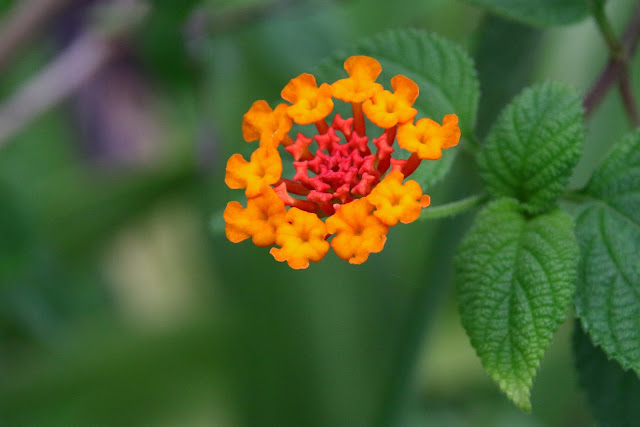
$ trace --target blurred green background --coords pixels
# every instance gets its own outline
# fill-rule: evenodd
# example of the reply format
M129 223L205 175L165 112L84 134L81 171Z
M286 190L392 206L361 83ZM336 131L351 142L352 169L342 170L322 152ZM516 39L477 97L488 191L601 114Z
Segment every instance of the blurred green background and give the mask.
M109 41L118 54L61 103L32 119L14 135L0 141L0 425L160 425L165 426L314 425L552 426L593 424L577 384L570 349L571 320L561 328L544 360L532 392L533 413L523 414L511 404L485 374L459 323L452 283L452 256L473 215L393 227L384 251L357 267L330 255L307 270L293 271L250 243L233 244L210 228L211 217L239 194L224 187L224 166L231 153L248 151L241 137L241 117L255 100L265 99L274 104L287 80L312 69L330 53L386 29L414 27L436 32L464 46L477 63L482 95L476 132L482 137L503 105L524 87L539 80L562 80L584 94L607 62L606 47L592 21L544 31L500 19L461 1L441 0L287 0L149 0L144 17L126 36ZM110 23L98 7L118 1L68 1L32 32L0 70L0 94L4 104L86 32ZM618 137L629 130L617 92L612 91L588 124L586 152L571 185L583 186L596 163ZM479 191L480 186L471 157L460 155L445 181L428 191L433 207ZM621 29L635 1L617 0L607 8L616 27ZM19 1L4 0L0 4L5 30Z

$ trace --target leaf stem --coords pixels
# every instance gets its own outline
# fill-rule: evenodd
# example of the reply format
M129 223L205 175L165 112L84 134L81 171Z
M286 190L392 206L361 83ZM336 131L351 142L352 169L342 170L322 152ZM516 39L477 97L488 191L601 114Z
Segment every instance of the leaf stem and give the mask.
M460 214L482 204L489 199L486 194L480 194L478 195L473 195L457 201L442 205L425 209L419 219L421 220L430 219L436 219L448 217Z
M604 2L598 2L593 9L593 16L603 37L608 45L611 56L615 58L620 58L623 54L623 48L617 37L609 20L606 15L604 8Z
M613 84L617 83L629 121L635 127L640 126L640 116L636 102L633 96L631 87L630 60L635 54L640 36L640 4L636 9L627 25L621 42L616 36L604 10L604 2L597 2L593 9L593 15L599 29L608 46L610 54L609 62L584 99L585 116L589 117L601 102L606 94Z

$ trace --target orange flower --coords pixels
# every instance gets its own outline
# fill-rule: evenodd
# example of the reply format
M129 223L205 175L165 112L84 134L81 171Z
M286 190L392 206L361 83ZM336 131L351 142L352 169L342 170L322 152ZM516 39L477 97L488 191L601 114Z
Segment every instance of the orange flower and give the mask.
M262 186L276 183L280 179L282 171L282 164L280 156L276 149L268 146L264 146L259 148L252 153L249 163L239 154L234 154L227 163L225 179L225 183L232 189L246 189L245 195L250 198L260 194Z
M327 232L327 228L324 222L319 219L317 215L292 207L286 212L286 221L278 226L275 243L282 248L272 248L270 252L276 260L281 262L286 261L291 268L298 269L303 269L308 267L310 261L316 262L321 260L329 250L329 244L325 239Z
M235 243L251 238L257 246L277 245L269 251L277 261L286 262L292 269L305 269L312 262L321 261L331 246L338 256L354 264L364 263L370 254L382 251L386 241L388 227L416 220L430 201L415 180L403 181L421 165L423 159L440 158L441 150L457 145L460 135L457 116L452 114L444 117L442 126L429 119L420 119L414 126L413 121L417 112L413 105L419 93L419 87L407 77L398 74L391 80L392 92L385 90L376 81L382 70L378 60L365 56L352 56L345 61L344 68L350 77L318 86L313 75L303 74L291 80L281 91L282 98L292 104L280 104L274 110L264 101L256 101L243 117L242 126L243 138L249 142L260 139L260 146L247 162L240 154L234 154L227 163L225 181L231 189L244 189L248 200L245 209L238 201L229 202L224 212L226 238ZM326 117L333 111L333 97L351 104L352 117ZM312 130L300 130L294 138L289 135L294 121L298 125L313 124ZM282 176L283 168L280 152L292 160L287 176ZM396 154L401 150L394 145L396 138L401 147L413 153L408 157ZM367 135L367 126L379 126ZM366 124L365 113L372 124Z
M397 75L391 79L391 84L394 90L393 93L385 90L374 94L371 99L364 101L362 108L369 120L378 126L386 129L411 121L417 113L416 109L412 107L419 93L419 89L416 83L406 77L401 75Z
M288 108L287 113L295 122L302 125L315 123L325 118L333 110L333 102L331 96L331 87L324 82L319 88L313 75L304 73L290 81L283 89L281 93L282 98L292 103Z
M454 114L444 116L442 126L436 122L428 118L424 118L417 121L415 125L409 123L399 126L397 138L399 146L409 151L417 154L420 159L436 160L441 158L442 154L442 149L447 149L458 144L461 133L458 124L458 117Z
M426 207L430 204L430 199L428 195L423 195L422 190L417 182L413 180L409 180L403 186L402 181L404 177L400 171L391 171L371 192L366 199L377 208L373 213L381 222L388 226L393 226L400 222L407 224L414 221L419 217L422 208Z
M223 216L225 220L225 230L227 238L234 243L240 242L250 237L255 245L263 247L273 245L276 240L276 229L285 221L286 210L284 204L271 187L265 185L261 189L261 193L257 196L247 200L247 208L243 208L241 204L235 201L229 202L224 212Z
M334 97L347 102L362 102L370 98L376 93L383 89L381 85L375 82L382 69L380 63L376 60L370 57L364 56L352 56L347 59L344 64L344 68L351 77L339 80L331 85Z
M276 146L283 140L290 130L292 126L292 120L287 114L288 104L280 104L273 111L266 101L260 100L253 103L250 109L243 117L242 128L243 138L248 142L254 141L259 139L261 145L266 144Z
M333 216L326 219L327 229L331 234L336 233L331 242L331 246L340 258L347 260L352 264L360 264L367 260L370 253L376 253L382 250L386 241L386 235L389 228L371 213L373 206L365 197L343 205Z

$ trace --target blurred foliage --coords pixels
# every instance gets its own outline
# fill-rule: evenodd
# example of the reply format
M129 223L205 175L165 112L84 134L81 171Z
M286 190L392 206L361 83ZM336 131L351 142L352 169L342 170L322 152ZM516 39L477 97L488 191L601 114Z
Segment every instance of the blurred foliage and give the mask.
M143 162L108 166L87 155L91 141L80 137L78 117L66 102L36 119L0 149L0 407L1 425L418 425L581 425L592 423L579 391L566 338L569 330L566 325L542 364L533 393L533 413L519 413L486 376L461 328L453 296L451 258L472 216L411 224L391 231L385 250L360 267L348 265L333 255L305 271L292 271L252 245L235 245L209 231L211 212L220 211L231 197L223 182L225 160L233 152L247 150L241 137L241 117L255 99L277 100L281 88L293 76L313 69L332 53L388 29L414 27L432 31L465 47L477 63L481 91L478 130L483 135L509 98L534 81L562 80L584 93L606 61L606 51L591 21L545 32L512 24L461 1L305 0L217 0L185 1L152 0L147 18L129 42L156 102L145 104L163 126L162 139L150 141L152 155ZM615 139L628 130L617 94L613 91L589 124L586 152L571 183L582 185ZM52 60L61 48L52 44L51 29L47 27L20 51L12 65L0 75L0 95L5 99ZM444 180L428 190L434 207L470 194L479 188L472 159L461 152ZM635 1L623 0L609 4L615 25L622 25ZM0 6L3 15L14 2L3 1ZM420 354L417 376L411 355Z

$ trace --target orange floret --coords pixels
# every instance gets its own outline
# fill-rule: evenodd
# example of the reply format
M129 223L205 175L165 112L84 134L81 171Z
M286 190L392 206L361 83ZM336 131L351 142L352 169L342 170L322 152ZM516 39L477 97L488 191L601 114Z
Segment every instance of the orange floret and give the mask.
M302 125L315 123L323 119L332 112L333 106L331 86L325 83L318 87L314 76L310 74L304 73L290 81L283 89L281 93L282 98L292 103L287 110L287 114L297 123Z
M259 196L247 200L247 208L243 208L241 204L235 201L228 203L223 215L225 222L225 230L227 238L234 243L238 243L250 237L256 246L269 246L275 243L276 239L276 229L285 221L286 210L285 205L272 188L268 186L262 186Z
M374 94L372 98L363 102L363 111L370 121L378 126L386 129L411 121L417 113L416 109L412 107L418 95L419 91L418 85L410 79L402 75L398 75L392 78L391 83L394 93L384 90Z
M350 77L348 78L339 80L331 85L333 96L346 102L362 102L370 98L376 93L383 89L381 85L375 82L382 69L380 63L376 60L367 56L352 56L345 61L344 67Z
M340 258L347 260L352 264L360 264L367 260L370 253L376 253L382 250L386 241L386 235L389 228L371 213L373 206L365 197L341 206L337 212L326 220L327 229L330 234L336 233L331 242L331 246Z
M424 118L417 121L415 125L408 123L399 127L397 137L399 146L409 151L417 154L420 159L436 160L441 158L442 154L442 150L457 145L461 134L458 124L458 117L454 114L444 116L442 126L436 122L428 118Z
M280 104L273 111L266 101L260 100L253 103L248 112L243 116L242 131L244 139L248 142L254 141L259 139L261 145L266 144L276 146L283 140L290 130L292 126L292 120L288 115L286 110L290 107L286 104Z
M278 228L275 243L282 248L272 248L270 252L276 260L281 262L286 261L292 269L306 269L309 265L309 261L319 262L329 250L329 244L325 239L327 232L327 228L324 222L316 215L294 207L287 210L286 219Z
M377 208L373 213L383 223L388 226L393 226L400 222L407 224L414 221L419 217L422 208L426 207L430 204L430 199L428 195L423 195L419 184L413 180L409 180L403 186L402 181L404 177L402 173L398 171L392 171L377 185L367 197L367 200Z
M259 148L252 153L249 163L239 154L234 154L227 163L225 179L225 183L232 189L246 189L245 193L248 198L254 197L260 194L262 186L276 183L280 179L282 171L282 164L280 156L276 148L265 146Z

